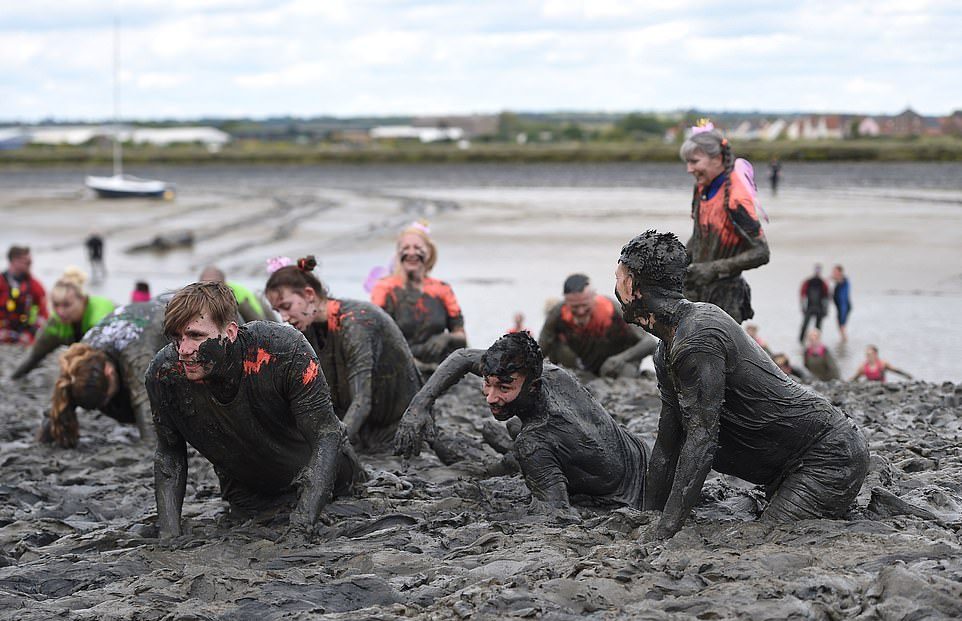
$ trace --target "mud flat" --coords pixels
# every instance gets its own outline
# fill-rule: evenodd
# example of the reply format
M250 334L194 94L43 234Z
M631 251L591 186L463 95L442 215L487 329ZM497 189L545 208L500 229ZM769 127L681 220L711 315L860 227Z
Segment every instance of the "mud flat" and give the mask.
M758 490L723 477L711 478L693 520L667 544L645 541L654 515L630 510L582 509L579 525L552 524L526 514L529 496L519 475L476 478L482 461L497 457L490 448L472 447L468 461L445 467L430 451L407 463L386 454L365 457L371 479L356 498L336 501L325 510L312 543L300 546L283 540L286 515L234 523L219 496L215 475L205 461L192 453L184 511L185 535L166 544L156 539L151 452L136 442L136 431L89 413L81 414L81 444L74 452L35 445L31 436L48 403L55 371L52 359L20 384L0 377L0 591L0 619L395 619L578 618L705 619L886 619L959 618L962 610L962 386L921 382L889 385L828 383L815 385L860 422L870 442L873 465L850 521L815 520L773 527L753 521L765 501ZM654 381L642 380L595 380L587 384L617 418L651 445L659 403ZM465 381L439 402L439 420L476 437L488 416L474 383ZM0 368L9 369L21 350L0 346Z

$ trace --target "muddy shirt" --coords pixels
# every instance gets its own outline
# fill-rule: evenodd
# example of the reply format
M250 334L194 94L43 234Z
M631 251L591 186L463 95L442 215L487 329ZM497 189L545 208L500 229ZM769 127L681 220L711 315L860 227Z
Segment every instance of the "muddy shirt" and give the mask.
M298 418L310 421L307 426L317 430L318 436L343 433L343 427L334 414L326 381L320 372L317 357L301 333L287 325L258 321L241 326L230 352L234 394L225 400L218 400L205 382L189 381L184 374L175 347L171 343L156 355L147 372L146 383L158 436L167 447L188 442L215 466L226 500L232 500L231 490L274 496L287 491L312 457L315 445L298 429Z
M80 341L86 333L115 309L115 304L103 296L89 295L85 309L80 321L72 324L64 322L56 313L52 314L49 320L43 328L37 338L29 353L13 374L14 378L21 377L33 369L48 355L59 347Z
M451 287L445 282L429 277L423 280L423 291L407 286L403 275L392 275L377 281L371 293L371 302L384 309L400 328L415 357L426 362L441 362L449 351L436 359L429 359L418 347L435 335L463 328L464 322L460 307Z
M684 304L678 309L678 323L670 351L662 341L655 356L655 365L662 400L669 408L662 413L684 417L682 405L698 398L697 377L686 377L679 369L697 365L698 358L713 357L723 362L725 373L724 401L719 416L718 447L714 456L713 469L758 484L771 484L798 465L808 449L838 427L849 424L845 415L834 407L826 398L797 384L781 372L770 357L722 310L711 304Z
M314 323L305 335L320 359L321 367L331 391L331 397L336 415L343 420L352 404L360 398L369 402L370 412L360 432L366 444L379 444L392 438L398 422L413 397L421 387L421 379L406 341L397 325L383 310L370 303L362 301L329 299L327 303L327 321L323 325Z
M692 263L702 263L732 258L752 249L752 240L765 238L757 214L754 196L746 181L741 175L727 173L706 186L695 187L692 207L693 233L687 244ZM710 302L719 306L739 322L749 319L754 315L751 305L749 285L740 275L740 270L735 270L709 283L696 285L690 282L686 286L685 296L692 301Z
M640 338L634 329L625 322L621 314L620 307L607 297L598 294L589 322L583 326L577 324L569 306L563 302L558 303L548 314L539 336L539 344L546 357L555 363L574 368L577 362L571 359L571 352L580 360L585 369L597 375L603 363L611 356L621 353L639 342Z
M519 462L527 484L535 497L543 497L542 491L560 483L566 485L569 494L577 502L591 501L595 503L624 505L642 508L647 451L642 442L618 424L595 398L568 372L551 364L546 364L542 376L542 393L547 416L524 424L515 441Z
M840 373L836 362L833 356L826 346L822 345L815 348L807 347L804 353L804 364L807 370L815 377L820 380L825 381L836 379L840 379Z
M127 304L119 307L86 333L81 342L104 352L119 371L120 390L101 410L110 417L124 423L134 423L137 419L137 410L141 412L141 420L151 421L149 402L144 383L145 373L154 355L168 343L163 333L163 321L168 297L147 302Z

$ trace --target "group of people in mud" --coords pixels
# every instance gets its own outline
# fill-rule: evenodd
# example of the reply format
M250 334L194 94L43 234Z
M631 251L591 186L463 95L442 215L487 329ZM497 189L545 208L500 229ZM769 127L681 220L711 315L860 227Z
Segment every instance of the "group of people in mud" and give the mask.
M424 225L409 226L397 239L394 272L373 284L370 302L332 297L315 274L315 259L272 260L264 295L283 323L263 320L265 309L214 269L171 295L106 311L91 324L55 309L68 329L50 334L57 344L72 343L61 359L51 411L38 432L38 439L73 448L80 437L76 408L101 411L123 423L136 423L144 440L155 444L154 470L159 532L164 538L181 534L189 444L211 462L231 511L250 516L272 507L290 506L291 536L308 537L326 503L365 480L364 455L388 448L409 459L428 446L445 462L458 459L444 420L436 419L435 401L468 373L480 377L481 394L494 420L506 423L484 437L523 476L532 496L532 509L562 521L579 519L574 505L623 506L662 512L650 537L669 538L684 526L711 469L765 487L769 499L761 519L778 521L845 516L869 468L866 441L855 423L826 398L787 376L740 324L753 316L750 289L741 272L766 264L770 252L759 219L750 164L734 158L728 140L710 126L699 125L680 152L696 182L691 206L695 230L686 247L672 234L649 230L630 239L612 260L616 281L614 299L598 294L584 274L573 274L563 283L564 300L550 310L538 341L521 328L499 338L486 350L468 348L461 309L449 284L430 277L438 252ZM635 373L640 359L653 355L662 408L652 447L617 423L570 369L610 377ZM33 366L52 348L30 354L22 369ZM84 310L97 304L86 295Z

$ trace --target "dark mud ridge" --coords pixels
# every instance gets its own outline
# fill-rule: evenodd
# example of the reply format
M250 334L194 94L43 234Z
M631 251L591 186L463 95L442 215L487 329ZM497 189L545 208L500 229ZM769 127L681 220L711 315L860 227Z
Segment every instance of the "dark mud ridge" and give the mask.
M582 509L582 523L560 526L526 514L529 493L518 475L478 479L479 462L497 455L479 443L466 461L447 468L429 453L407 463L385 454L364 459L372 478L358 497L329 505L310 545L296 545L282 541L286 516L234 522L219 497L215 475L204 460L192 455L184 514L186 535L166 544L156 539L151 452L137 443L135 430L83 412L80 449L68 451L35 445L31 435L48 404L54 373L53 358L21 384L0 378L0 619L390 619L410 617L437 619L537 618L730 619L921 619L962 617L962 432L962 387L921 383L882 385L816 384L863 426L872 448L872 469L849 521L816 520L772 527L753 521L765 500L759 490L724 477L711 478L693 520L667 544L644 541L653 516L638 511ZM588 385L616 417L651 444L659 405L654 382L645 380L593 380ZM475 384L467 381L439 402L439 418L477 437L487 416ZM4 378L21 351L2 346L0 362Z

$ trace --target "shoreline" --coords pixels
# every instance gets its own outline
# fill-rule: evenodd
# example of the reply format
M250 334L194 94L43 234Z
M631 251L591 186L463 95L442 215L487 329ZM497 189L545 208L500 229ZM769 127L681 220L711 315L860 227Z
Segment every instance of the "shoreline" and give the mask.
M518 145L507 143L472 143L468 149L452 144L421 145L417 144L340 145L332 144L300 145L283 142L239 141L214 154L200 145L178 145L164 148L124 146L124 163L140 165L209 165L258 164L285 165L340 164L549 163L657 163L678 161L678 144L658 142L626 143L557 143ZM736 144L736 155L754 161L759 167L774 156L786 162L962 162L962 138L923 138L918 139L870 139L835 141L808 141L742 142ZM32 146L13 151L0 151L0 170L29 169L48 166L99 166L112 164L112 152L107 146Z

